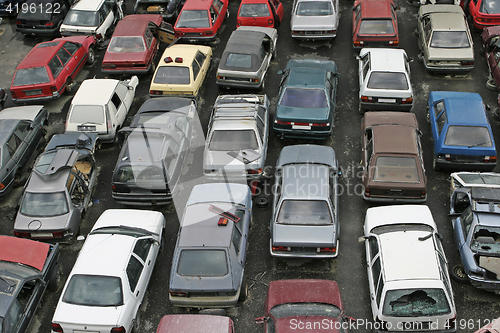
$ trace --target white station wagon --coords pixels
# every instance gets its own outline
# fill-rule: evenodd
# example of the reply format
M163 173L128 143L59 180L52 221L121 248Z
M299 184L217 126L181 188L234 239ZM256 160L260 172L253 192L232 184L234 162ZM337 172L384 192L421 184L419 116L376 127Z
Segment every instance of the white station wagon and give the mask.
M60 332L125 333L142 331L139 327L140 320L138 311L144 297L159 251L166 222L162 213L151 211L123 209L108 209L100 216L88 236L69 275L56 308L52 321L52 332Z

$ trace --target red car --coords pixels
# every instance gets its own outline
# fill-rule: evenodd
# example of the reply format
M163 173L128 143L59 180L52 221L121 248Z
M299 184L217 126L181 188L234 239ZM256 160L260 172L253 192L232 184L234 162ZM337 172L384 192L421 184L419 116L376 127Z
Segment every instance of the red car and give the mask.
M272 281L269 285L267 297L265 303L265 316L255 319L256 323L264 325L264 332L347 332L350 322L355 320L344 315L339 289L336 281L311 279L295 279L291 280L282 280Z
M174 27L175 31L175 36L189 42L193 42L197 43L204 42L212 42L217 40L219 31L225 19L229 16L228 6L229 0L187 0L184 5L181 12L178 17Z
M500 51L500 26L494 26L483 29L481 36L485 52L485 57L488 65L489 71L489 78L486 85L489 89L494 90L500 90L500 59L498 55Z
M353 48L374 47L397 47L399 44L399 37L396 10L398 9L392 0L356 0L354 4L352 12L353 32Z
M467 8L469 12L472 19L473 24L475 28L480 29L491 26L500 25L500 2L496 0L471 0L467 2L462 1L461 5L465 12Z
M278 0L242 0L238 11L237 22L237 27L242 26L257 26L278 28L284 16L284 11L282 3Z
M89 64L93 64L94 60L94 48L96 41L93 36L73 36L71 37L58 38L51 41L37 44L16 68L10 89L13 102L43 102L49 100L57 99L67 88L81 70L85 63Z
M156 332L157 333L215 333L213 332L222 333L234 333L234 324L231 318L225 316L206 314L179 314L177 315L166 315L162 318Z
M170 24L163 22L163 17L159 14L137 14L133 15L128 15L118 22L103 59L102 68L102 73L117 74L143 74L154 70L154 65L153 61L159 49L160 42L172 43L174 39L174 31Z

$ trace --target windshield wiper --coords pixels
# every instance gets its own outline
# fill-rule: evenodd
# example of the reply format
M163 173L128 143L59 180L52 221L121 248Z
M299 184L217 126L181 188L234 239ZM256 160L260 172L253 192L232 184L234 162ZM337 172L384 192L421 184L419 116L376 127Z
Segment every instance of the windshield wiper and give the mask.
M486 141L470 145L467 147L469 148L478 146L492 142L489 140L487 141Z

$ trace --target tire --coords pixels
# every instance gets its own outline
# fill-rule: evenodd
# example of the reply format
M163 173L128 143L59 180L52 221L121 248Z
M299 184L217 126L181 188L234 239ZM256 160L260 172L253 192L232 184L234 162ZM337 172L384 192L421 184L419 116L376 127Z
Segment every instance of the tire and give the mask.
M13 182L14 187L19 187L23 186L27 179L27 175L23 174L22 170L18 169L15 174L14 179L14 184Z
M139 309L132 323L131 332L134 333L139 333L140 323L140 316Z
M486 82L486 88L493 91L497 91L497 88L496 83L494 79L490 77Z
M94 64L95 60L95 52L93 47L89 47L88 54L88 56L86 64L90 66Z
M58 263L52 272L48 282L48 286L47 287L50 291L55 292L59 287L61 283L62 277L62 268L60 264L59 265Z
M65 92L68 92L66 93L70 94L72 93L72 89L71 85L72 81L71 77L68 77L65 84Z
M359 114L364 115L365 111L362 107L361 102L359 102L358 109Z
M257 197L255 201L256 206L260 208L266 208L268 206L269 202L269 198L265 196L262 195L262 196Z
M457 282L463 284L469 283L469 280L462 265L460 264L456 264L458 265L453 266L451 274L452 278Z
M437 164L437 160L435 154L433 157L433 170L438 171L441 169L439 165Z
M429 107L427 107L426 114L426 119L427 123L430 123L430 112Z
M240 292L239 298L238 300L242 302L243 302L247 299L248 295L248 285L246 277L243 277L243 279Z

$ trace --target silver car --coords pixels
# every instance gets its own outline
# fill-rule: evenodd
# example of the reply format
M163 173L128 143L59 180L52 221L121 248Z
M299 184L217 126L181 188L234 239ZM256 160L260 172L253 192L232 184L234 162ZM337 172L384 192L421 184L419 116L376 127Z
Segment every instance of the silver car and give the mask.
M265 77L271 61L276 55L276 48L278 33L276 29L263 27L249 26L241 26L232 33L227 43L218 67L216 84L220 86L239 88L264 88L265 82Z
M267 95L220 95L215 102L207 133L203 161L204 175L210 179L215 180L258 180L263 176L267 151L269 118L268 113L270 103Z
M270 251L273 257L332 258L338 256L339 236L338 203L337 192L338 164L334 150L330 147L315 145L297 145L283 147L276 165L273 208L270 230L271 230Z
M340 15L339 0L294 0L291 16L291 36L296 39L331 39L336 37L337 33L337 29L339 22Z

